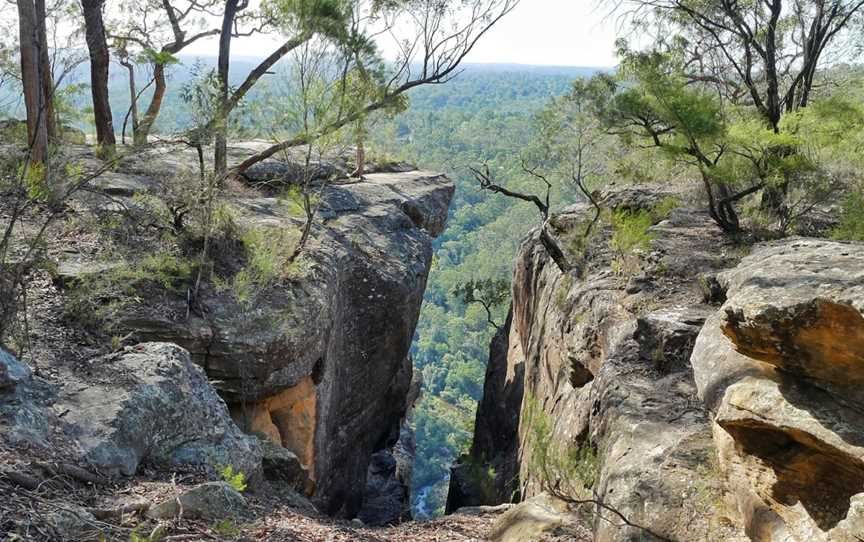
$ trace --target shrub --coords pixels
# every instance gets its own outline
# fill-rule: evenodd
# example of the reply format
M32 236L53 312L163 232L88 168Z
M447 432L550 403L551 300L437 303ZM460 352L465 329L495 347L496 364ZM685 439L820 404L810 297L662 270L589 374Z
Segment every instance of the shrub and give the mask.
M242 493L246 490L247 486L244 472L239 471L235 471L231 465L227 465L218 469L221 479L233 487L237 491Z
M612 263L612 268L617 274L630 275L634 274L641 266L640 253L648 250L653 237L648 230L655 223L651 211L644 210L634 211L621 210L613 212L611 218L613 229L613 234L609 245L616 254L616 258Z
M842 207L839 224L835 227L831 234L832 238L838 240L845 240L864 241L864 191L859 190L851 193L846 197Z
M528 427L528 443L530 472L535 474L543 489L555 495L567 498L579 498L589 492L597 482L600 470L600 461L595 448L589 440L578 443L564 443L557 441L553 431L552 418L544 411L536 398L529 396L526 400L526 412L525 417Z

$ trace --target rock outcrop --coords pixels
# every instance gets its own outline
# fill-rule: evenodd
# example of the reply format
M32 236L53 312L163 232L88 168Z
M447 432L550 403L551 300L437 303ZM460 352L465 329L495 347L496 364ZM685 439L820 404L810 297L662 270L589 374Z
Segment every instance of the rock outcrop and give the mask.
M210 385L202 369L192 363L187 352L174 344L158 343L145 343L115 354L91 360L88 369L95 375L103 374L109 377L100 382L95 379L79 389L62 391L54 408L69 412L64 418L82 451L86 462L107 474L133 476L143 460L168 467L188 465L206 465L216 469L228 465L251 476L260 470L261 452L255 439L243 434L231 420L224 402Z
M864 246L809 239L794 239L758 247L737 267L718 276L728 301L707 321L695 345L692 360L700 395L711 410L715 441L723 470L736 500L736 509L752 540L775 541L854 542L864 534L864 411L861 385L864 372Z
M19 380L14 394L0 394L0 416L4 439L11 445L26 445L68 454L66 458L108 477L133 476L142 462L173 469L204 468L214 473L221 467L229 465L253 479L261 468L261 451L255 439L242 433L231 419L226 405L207 380L202 369L191 362L188 353L176 345L163 343L148 343L114 354L90 360L75 379L56 389L32 374L24 365L4 352L1 363Z
M406 411L405 399L412 379L412 365L408 356L432 258L432 241L443 229L454 187L444 176L399 167L398 172L369 174L362 180L333 180L320 188L316 219L301 260L277 284L257 293L253 309L242 305L230 291L209 282L203 282L192 304L189 291L155 287L110 314L118 336L132 335L136 340L172 342L188 350L225 399L238 426L295 453L309 479L304 485L324 513L353 518L361 508L369 463L374 453L393 447ZM101 182L101 194L110 194L110 201L99 200L99 195L86 194L84 204L101 208L122 202L133 208L143 193L164 198L166 180L192 175L181 153L131 158ZM285 199L245 188L225 199L225 207L241 232L257 232L261 238L278 238L297 231L302 223ZM57 272L57 282L72 291L89 277L110 271L111 263L98 255L66 252ZM243 260L237 250L238 239L215 240L216 274L231 277ZM251 183L290 179L297 167L273 161L253 171ZM319 177L340 169L321 166ZM240 148L232 151L239 158L249 151Z
M582 449L588 481L582 498L602 503L609 509L589 506L594 540L603 541L666 538L677 540L703 540L706 535L733 540L734 531L721 523L712 509L713 500L722 497L722 481L710 472L714 452L709 416L699 401L689 362L689 353L704 321L714 310L705 303L696 277L734 263L734 249L726 244L707 216L692 209L677 209L650 229L651 250L637 255L644 269L634 276L614 272L611 265L622 256L609 249L610 227L603 224L576 272L564 276L548 255L536 232L524 242L517 257L513 280L513 312L505 367L499 366L501 357L490 358L489 376L477 420L478 431L471 454L484 466L514 462L521 498L532 498L550 487L543 482L531 449L536 423L530 411L538 411L550 421L551 441L559 453ZM577 204L552 220L559 243L567 248L594 210ZM669 195L630 189L604 199L610 209L647 210ZM517 436L516 446L503 457L494 458L501 448L485 435L489 426ZM519 415L515 422L497 420L489 414L513 402ZM493 491L495 502L506 502L512 496ZM616 520L609 510L614 509L628 521ZM566 512L572 517L581 515L575 511Z
M534 233L523 243L514 268L512 321L506 357L492 348L471 454L455 465L449 507L507 502L512 497L490 480L471 474L515 462L517 484L525 501L502 517L502 533L531 529L541 515L545 529L570 522L590 524L594 541L665 540L722 540L854 542L864 534L864 418L862 384L864 372L864 245L796 238L756 246L742 261L743 249L726 240L703 212L678 208L645 231L646 247L628 255L612 249L610 227L603 222L583 254L570 249L574 232L581 232L591 209L578 205L553 218L549 224L568 257L578 264L575 272L563 275ZM580 451L567 460L578 469L579 492L559 469L544 473L533 446L541 418L547 421L551 454ZM666 196L639 188L619 191L602 199L606 209L637 213L664 201ZM559 492L566 503L533 515L533 498L545 491ZM518 521L519 508L530 517ZM514 421L505 414L520 413Z

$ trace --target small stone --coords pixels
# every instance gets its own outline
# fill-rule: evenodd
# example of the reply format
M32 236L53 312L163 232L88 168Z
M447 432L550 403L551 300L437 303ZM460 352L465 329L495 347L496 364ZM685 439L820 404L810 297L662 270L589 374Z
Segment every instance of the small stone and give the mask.
M51 527L60 540L88 540L98 535L97 523L95 517L84 509L74 505L68 505L61 509L58 509L48 514L47 518L47 522Z
M171 519L175 518L215 520L236 516L244 512L247 508L247 503L244 497L229 484L225 482L208 482L191 489L174 498L162 502L153 507L147 512L147 516L153 519Z

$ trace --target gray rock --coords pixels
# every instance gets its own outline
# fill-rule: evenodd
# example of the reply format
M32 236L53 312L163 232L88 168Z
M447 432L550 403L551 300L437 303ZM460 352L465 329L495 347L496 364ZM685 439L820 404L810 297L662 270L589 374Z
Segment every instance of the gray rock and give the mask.
M195 487L182 493L178 496L159 503L149 509L146 514L149 518L158 519L172 519L176 518L214 520L238 517L248 510L246 499L229 484L224 482L208 482Z
M263 438L260 442L263 454L262 459L263 476L268 480L285 482L299 493L308 493L312 487L308 471L304 468L296 454L285 448Z
M62 508L59 508L47 514L45 518L45 523L52 529L59 540L67 541L71 542L76 541L84 541L97 539L100 532L99 524L96 520L96 518L85 509L73 504L64 504Z
M412 376L408 355L432 259L432 238L442 232L454 186L443 176L421 171L370 174L362 181L328 185L321 196L321 207L306 251L287 278L261 294L254 315L240 307L230 293L204 283L195 302L207 319L192 312L187 319L186 292L148 291L141 304L123 307L111 316L119 335L134 332L137 340L175 343L188 350L194 362L202 366L245 430L262 433L293 452L315 481L313 499L325 513L353 518L361 508L370 458L391 435L398 435ZM228 203L242 229L260 229L273 232L296 231L300 222L282 200L256 196L233 198ZM136 157L124 162L118 174L133 176L183 175L183 167L196 163L190 153L154 153L148 158ZM62 265L64 284L75 284L79 277L97 269L76 254L73 265ZM230 160L242 158L235 147ZM223 254L229 266L233 255Z
M470 453L462 457L452 467L445 512L449 514L460 508L509 503L519 492L518 476L519 466L517 461L519 437L518 433L520 413L524 390L523 379L524 364L522 359L518 359L511 365L508 358L508 340L512 322L512 313L510 313L501 329L495 335L490 345L483 395L477 409L473 441ZM491 468L494 473L493 480L487 479Z
M0 362L0 391L11 389L9 388L14 389L17 382L10 377L6 364ZM1 357L4 354L0 354Z
M115 375L110 383L88 386L62 393L55 408L68 411L65 419L87 462L109 474L134 475L141 461L148 461L161 466L175 468L194 465L218 468L229 465L251 477L260 470L261 453L256 440L243 434L232 421L225 404L209 383L202 369L191 362L187 352L172 343L147 343L92 361L93 369Z
M303 163L268 160L254 165L246 170L242 175L245 181L251 185L258 187L265 187L272 190L278 190L287 186L304 183L307 174L312 182L332 178L345 173L334 164L326 161L318 161L312 162L308 174Z
M366 525L379 526L405 521L411 519L410 502L411 479L415 450L414 434L409 425L405 423L401 429L399 439L392 449L384 449L373 454L367 474L362 506L357 517Z
M52 414L46 407L50 393L41 382L36 382L29 367L4 350L0 347L0 376L0 395L0 436L11 444L26 444L42 448L49 448L49 427Z
M18 360L0 347L0 389L14 389L18 382L30 380L32 373L28 366Z

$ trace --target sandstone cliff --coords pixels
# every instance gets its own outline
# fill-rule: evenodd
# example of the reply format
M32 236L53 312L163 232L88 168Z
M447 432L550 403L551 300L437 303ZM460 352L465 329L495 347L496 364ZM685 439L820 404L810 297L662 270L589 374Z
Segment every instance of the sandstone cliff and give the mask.
M301 264L257 295L253 307L246 306L216 281L203 281L194 300L191 287L178 287L174 275L162 280L136 281L134 272L148 272L147 252L165 251L165 234L147 228L153 214L170 211L177 180L194 176L194 154L178 148L131 157L101 178L96 189L79 194L69 205L71 216L118 216L109 233L116 236L121 226L136 234L130 254L137 255L118 272L117 252L109 252L88 223L54 231L48 252L58 260L53 282L37 281L31 302L37 316L32 323L35 361L41 368L35 387L44 386L43 407L63 410L69 446L93 451L73 456L90 462L113 455L112 461L96 462L112 474L134 475L141 460L165 464L150 445L131 443L134 453L124 455L89 446L93 415L105 419L106 425L117 427L114 410L104 410L100 397L115 393L81 384L100 370L107 381L118 378L117 370L141 379L140 370L98 360L111 334L123 344L147 343L177 345L178 359L190 359L204 371L185 393L195 394L214 387L232 415L223 431L187 409L189 423L232 436L239 425L253 454L239 446L218 461L190 451L167 450L165 457L197 458L199 465L232 464L254 476L264 454L264 475L283 478L307 493L325 514L355 517L366 501L375 501L375 484L364 494L368 472L381 476L381 463L392 450L411 452L411 436L402 430L412 378L412 364L408 354L421 305L432 256L432 239L442 231L454 185L442 176L401 166L368 176L362 181L337 180L316 190L318 214ZM249 181L251 186L228 186L222 207L239 233L253 231L273 238L299 229L300 220L284 198ZM237 240L226 237L214 241L214 275L228 277L243 263ZM88 148L69 149L85 167L99 164ZM386 472L406 494L411 469ZM368 512L364 518L371 522L396 520L404 513L404 502L395 515ZM164 409L145 414L150 422L171 423ZM121 276L130 283L104 288L105 277ZM98 313L98 325L111 325L108 337L92 327ZM276 161L264 165L279 171L295 167ZM244 146L233 151L236 160L250 151ZM339 163L324 173L339 178ZM186 247L167 248L172 258ZM128 434L110 442L127 442ZM182 415L184 402L174 406Z
M561 486L554 482L543 484L531 443L536 424L531 403L548 417L553 442L596 458L589 489L576 499L591 502L564 511L533 529L534 536L550 526L578 522L588 525L597 541L654 540L855 540L852 533L861 534L859 501L864 495L858 446L861 426L854 378L864 359L857 345L861 318L861 245L794 239L754 248L739 266L740 257L751 249L726 240L703 213L682 206L654 219L647 231L648 245L629 254L610 248L614 229L605 220L582 254L572 242L594 210L578 204L552 219L552 227L571 259L580 262L573 274L564 275L550 259L535 233L523 243L514 267L512 321L506 354L493 346L471 452L454 467L448 507L509 502L517 491L530 507L542 490ZM672 194L628 188L605 197L606 212L658 209ZM515 512L496 533L521 532ZM494 468L492 481L475 475ZM514 403L518 418L503 414ZM498 540L516 540L503 533Z

